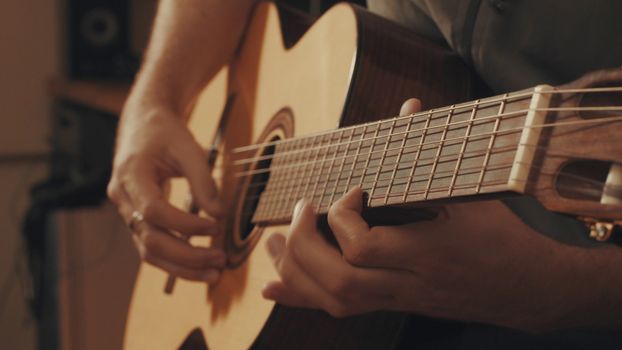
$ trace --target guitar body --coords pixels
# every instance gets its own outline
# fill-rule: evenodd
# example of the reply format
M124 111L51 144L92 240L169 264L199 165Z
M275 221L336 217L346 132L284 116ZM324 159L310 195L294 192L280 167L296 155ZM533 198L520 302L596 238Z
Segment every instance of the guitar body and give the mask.
M477 82L457 57L448 50L414 37L410 32L360 9L346 4L336 6L306 30L297 17L287 17L272 3L262 3L257 6L236 59L208 85L197 100L189 121L189 127L199 142L206 147L210 146L222 114L227 121L214 175L221 188L222 199L229 210L224 239L213 242L192 238L191 244L223 246L228 252L231 260L218 285L210 289L205 283L176 280L173 290L166 294L167 273L142 263L136 284L126 327L125 349L149 349L202 348L203 337L209 349L243 349L251 347L261 349L378 349L393 348L410 341L404 337L414 321L407 315L396 313L376 313L337 320L320 311L291 309L264 300L259 293L265 282L278 278L263 243L272 232L286 232L288 227L284 225L248 228L248 217L243 216L245 196L249 195L249 184L235 176L236 147L313 133L364 122L371 116L396 116L402 102L409 97L418 96L430 108L466 100L478 95ZM181 207L186 206L188 187L184 180L174 180L171 186L170 201ZM282 31L291 28L303 35L295 40L287 39L292 45L284 45L284 38L292 38ZM230 102L225 111L227 98Z

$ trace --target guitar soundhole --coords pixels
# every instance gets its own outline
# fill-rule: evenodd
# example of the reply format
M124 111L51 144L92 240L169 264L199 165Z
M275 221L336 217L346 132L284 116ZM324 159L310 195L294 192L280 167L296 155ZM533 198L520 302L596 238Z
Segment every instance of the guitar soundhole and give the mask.
M268 170L270 167L275 148L275 145L268 145L258 156L259 162L255 163L252 168L254 173L251 178L246 191L241 209L239 227L240 239L243 241L249 238L255 227L251 220L254 213L270 176L270 171ZM271 143L280 139L279 137L274 137L268 142Z

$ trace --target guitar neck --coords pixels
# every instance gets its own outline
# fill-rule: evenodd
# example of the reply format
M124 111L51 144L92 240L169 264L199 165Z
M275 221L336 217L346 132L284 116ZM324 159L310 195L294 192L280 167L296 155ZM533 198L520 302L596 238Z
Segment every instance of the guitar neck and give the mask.
M530 89L418 113L340 129L320 134L284 140L274 143L273 154L262 157L264 164L258 168L250 170L245 174L266 172L269 165L269 177L253 217L253 222L274 222L289 221L297 199L306 198L312 202L319 214L327 213L330 206L353 186L360 186L367 194L367 207L375 207L422 202L491 193L512 191L522 193L534 148L526 146L537 141L538 128L525 128L526 124L542 122L545 113L538 113L536 109L548 107L548 100L534 90ZM250 161L242 160L238 164Z

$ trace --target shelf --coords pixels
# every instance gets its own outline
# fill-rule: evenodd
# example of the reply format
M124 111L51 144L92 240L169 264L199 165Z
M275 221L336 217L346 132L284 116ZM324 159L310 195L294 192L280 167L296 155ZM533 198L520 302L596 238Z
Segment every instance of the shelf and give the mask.
M72 81L61 79L52 79L49 83L49 89L52 95L56 98L64 99L81 104L119 116L121 112L126 99L130 91L131 83L127 82L93 81Z

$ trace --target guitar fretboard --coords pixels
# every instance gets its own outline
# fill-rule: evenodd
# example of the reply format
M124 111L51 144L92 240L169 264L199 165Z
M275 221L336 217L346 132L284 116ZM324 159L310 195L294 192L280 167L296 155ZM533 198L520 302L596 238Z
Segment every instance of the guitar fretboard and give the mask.
M353 186L359 186L368 194L367 206L374 207L502 191L507 189L533 92L529 90L497 96L419 113L405 117L400 117L344 128L321 134L284 140L276 143L269 170L269 178L252 219L254 223L263 222L289 221L295 202L302 198L310 199L319 214L327 213L330 206ZM258 169L254 172L268 171L267 169Z

